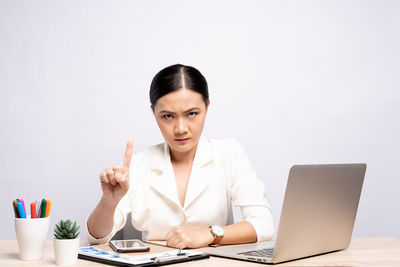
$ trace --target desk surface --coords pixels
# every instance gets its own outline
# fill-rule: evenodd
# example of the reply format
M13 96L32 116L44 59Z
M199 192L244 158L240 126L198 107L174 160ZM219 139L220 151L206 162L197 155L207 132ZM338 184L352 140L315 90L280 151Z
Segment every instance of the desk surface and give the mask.
M344 267L353 266L400 266L400 240L395 238L354 238L348 249L341 251L294 261L276 265L265 265L243 261L239 261L216 257L211 257L208 259L172 265L167 266L233 266L323 266L340 266ZM43 260L37 261L20 261L18 255L18 246L16 240L0 240L0 266L55 266L54 255L52 241L48 240L45 247L44 256ZM77 264L72 266L109 266L93 262L78 259Z

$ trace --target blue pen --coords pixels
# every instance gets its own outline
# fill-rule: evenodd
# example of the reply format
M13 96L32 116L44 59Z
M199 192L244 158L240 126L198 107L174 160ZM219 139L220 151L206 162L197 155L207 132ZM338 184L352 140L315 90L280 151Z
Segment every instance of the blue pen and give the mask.
M20 218L26 218L26 215L23 208L22 203L18 201L17 203L17 207Z
M22 203L22 205L25 215L26 213L26 211L24 201L23 199L18 200Z

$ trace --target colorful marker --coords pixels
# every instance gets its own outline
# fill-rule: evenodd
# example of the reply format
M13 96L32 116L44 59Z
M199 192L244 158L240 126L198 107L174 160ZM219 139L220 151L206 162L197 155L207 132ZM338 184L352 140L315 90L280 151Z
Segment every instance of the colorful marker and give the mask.
M31 202L30 207L30 218L34 219L35 218L44 218L49 217L51 211L52 205L52 200L41 199L43 200L39 201ZM21 199L17 199L12 201L13 208L15 217L18 218L27 218L28 214L26 211L25 204L23 200Z
M39 201L39 210L37 214L37 218L41 218L41 214L43 202L43 200L41 201Z
M46 204L45 217L48 217L49 208L50 204L49 206L49 200L46 200Z
M36 205L33 201L31 204L31 218L33 218L31 219L36 218Z
M45 217L48 217L51 209L52 204L52 200L47 200L46 203L47 201L46 206L46 210Z
M40 218L45 218L46 210L46 200L44 199L42 199L41 207Z
M22 199L18 200L22 203L22 206L24 210L25 214L28 214L26 212L25 203L24 205L24 200Z
M19 201L17 203L17 207L19 214L20 218L26 218L26 215L24 211L22 203Z
M17 202L19 201L15 200L13 201L13 205L14 213L16 218L20 218L19 215L17 207Z
M49 214L50 215L51 210L53 201L51 199L50 201Z
M40 218L40 201L36 200L35 202L36 206L36 218Z

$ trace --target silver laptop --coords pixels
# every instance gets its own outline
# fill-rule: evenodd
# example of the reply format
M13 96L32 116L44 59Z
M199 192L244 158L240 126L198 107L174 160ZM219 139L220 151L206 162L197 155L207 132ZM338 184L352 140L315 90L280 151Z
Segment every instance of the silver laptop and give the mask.
M328 165L295 165L290 169L288 181L277 234L275 241L267 241L242 245L224 246L210 249L206 252L211 255L265 263L277 263L339 250L347 248L350 243L367 164L330 164Z

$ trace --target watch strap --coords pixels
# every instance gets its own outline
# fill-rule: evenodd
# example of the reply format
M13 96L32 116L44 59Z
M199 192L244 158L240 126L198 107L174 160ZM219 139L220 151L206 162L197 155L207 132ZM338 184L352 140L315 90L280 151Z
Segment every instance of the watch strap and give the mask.
M209 226L211 234L212 233L214 237L214 238L213 242L210 244L208 245L215 245L217 244L222 240L223 236L217 236L212 230L212 226L213 225Z
M209 245L215 245L219 243L222 239L222 237L214 236L214 241Z

